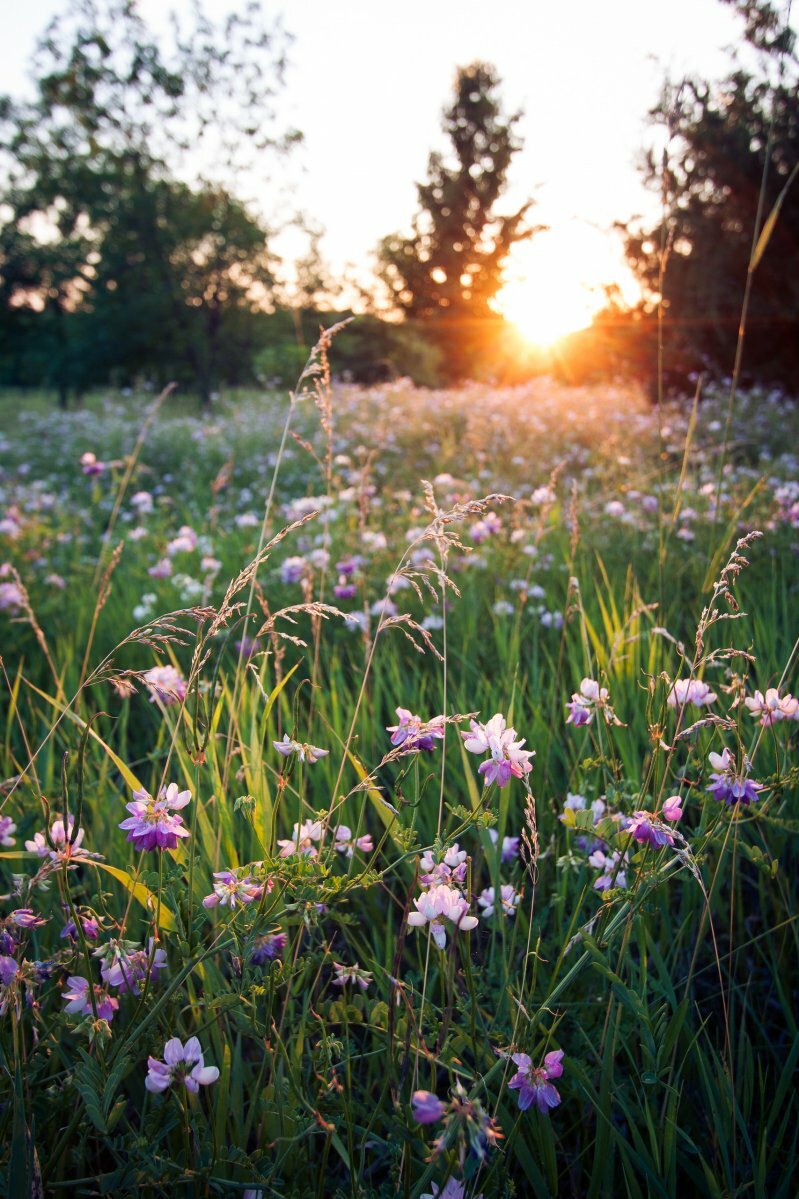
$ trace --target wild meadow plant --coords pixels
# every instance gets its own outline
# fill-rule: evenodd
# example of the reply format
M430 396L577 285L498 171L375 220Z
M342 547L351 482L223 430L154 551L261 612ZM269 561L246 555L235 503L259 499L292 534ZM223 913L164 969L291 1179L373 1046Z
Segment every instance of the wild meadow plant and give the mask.
M170 415L162 396L133 440L126 408L55 418L65 451L56 463L42 445L44 419L30 414L3 470L2 667L5 692L0 959L3 1179L8 1194L469 1197L511 1195L794 1195L797 1170L797 971L795 626L799 468L784 429L797 415L783 397L740 396L732 458L717 479L720 399L711 395L690 420L676 407L658 422L636 395L615 387L578 395L547 380L503 392L477 387L423 394L401 384L372 389L333 388L328 371L324 335L289 402L243 403L202 420Z

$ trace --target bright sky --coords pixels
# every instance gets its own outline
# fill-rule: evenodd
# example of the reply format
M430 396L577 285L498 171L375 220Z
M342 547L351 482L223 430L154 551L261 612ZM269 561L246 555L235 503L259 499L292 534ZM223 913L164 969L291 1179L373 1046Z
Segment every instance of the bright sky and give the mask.
M622 278L620 242L609 231L613 221L656 209L656 200L644 190L635 166L639 149L647 137L646 112L657 100L664 74L698 73L711 78L722 75L730 62L723 49L740 41L740 23L719 0L576 0L557 6L546 0L454 0L285 0L266 9L283 15L284 25L295 37L281 112L305 134L305 144L279 171L288 173L296 203L327 230L322 249L336 271L351 263L362 273L382 235L407 227L416 207L415 181L424 179L429 150L443 147L439 114L450 98L456 67L479 58L494 63L502 76L505 111L521 107L526 113L520 129L526 144L513 163L508 205L533 193L538 200L530 219L553 228L517 256L510 273L520 279L542 256L577 287ZM0 4L0 88L13 94L25 89L25 65L36 39L48 20L65 8L64 0L26 0L25 5ZM156 25L169 8L188 9L188 0L139 0L142 14ZM235 0L207 0L212 15L228 12ZM267 190L259 199L267 215L274 203Z

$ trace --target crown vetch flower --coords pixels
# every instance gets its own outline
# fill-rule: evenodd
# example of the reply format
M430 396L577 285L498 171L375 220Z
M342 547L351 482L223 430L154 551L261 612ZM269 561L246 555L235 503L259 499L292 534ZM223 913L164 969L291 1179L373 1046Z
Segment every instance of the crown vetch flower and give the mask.
M523 778L532 770L531 760L535 751L524 750L525 739L516 740L516 730L506 726L506 719L498 712L485 725L471 719L469 732L461 732L466 750L476 754L488 752L491 756L478 767L478 773L483 774L486 786L495 781L498 787L505 787L512 777Z
M483 908L483 917L489 919L497 909L503 915L509 918L514 917L521 898L519 894L511 884L502 884L500 890L500 899L498 904L495 897L495 890L493 886L483 890L477 901L478 905Z
M85 832L81 827L75 832L75 818L70 813L66 829L63 819L59 817L52 824L49 831L50 841L53 847L48 842L46 834L42 832L35 833L33 839L25 842L26 848L41 858L48 857L55 862L91 856L81 846Z
M591 724L597 711L601 713L607 724L621 724L609 702L609 693L607 688L603 687L595 680L588 678L583 678L580 684L579 692L573 693L572 698L566 705L569 712L566 723L571 723L577 727Z
M250 958L253 965L261 966L267 961L271 961L280 958L287 942L287 934L279 931L259 936L256 940Z
M683 801L681 795L674 795L667 798L664 802L662 808L662 814L665 819L671 822L677 822L682 818L683 812L682 805Z
M763 790L763 785L752 780L747 777L750 766L748 758L744 756L742 768L738 771L734 757L726 746L721 754L709 752L709 762L715 768L710 777L711 781L706 789L719 801L731 805L738 803L746 805L757 800L759 792Z
M143 679L150 693L150 702L159 702L165 706L169 706L183 702L187 696L188 684L179 671L171 665L153 667L144 673Z
M373 850L373 843L371 835L367 834L354 839L349 827L342 824L337 827L334 836L334 847L337 852L346 854L347 858L352 858L356 848L366 854Z
M504 836L502 841L501 856L500 860L504 864L514 861L519 856L520 836ZM487 833L495 846L498 842L499 836L498 831L494 828L490 828Z
M698 707L710 705L716 701L717 696L706 683L700 680L690 678L675 681L667 697L667 703L669 707L681 709L690 704Z
M4 847L13 847L15 843L15 839L12 834L16 831L16 825L10 817L4 816L0 816L0 844Z
M790 694L780 697L778 690L774 688L768 688L764 696L760 691L756 690L753 697L746 697L744 702L751 716L755 719L759 718L761 725L767 726L783 720L799 720L799 700Z
M218 1068L204 1065L203 1054L198 1037L191 1037L184 1045L178 1037L174 1037L165 1044L163 1061L148 1056L148 1072L145 1082L146 1089L152 1092L163 1092L173 1083L182 1083L191 1093L197 1093L201 1085L206 1086L215 1082L219 1076Z
M336 977L332 981L335 986L343 987L348 984L356 985L365 991L373 980L373 976L371 972L361 969L356 961L351 967L337 962L333 962Z
M161 974L167 970L167 956L164 948L154 948L154 938L149 938L147 948L141 948L135 942L113 941L94 950L93 955L101 959L100 973L105 985L118 988L120 993L140 994L141 984L149 975L151 983L157 983Z
M309 744L296 741L284 734L282 741L273 741L273 745L280 755L287 758L295 753L301 762L315 763L328 755L329 751Z
M608 855L603 849L596 849L590 854L588 859L589 865L601 872L599 876L594 883L594 889L602 892L614 887L623 888L627 886L626 871L627 861L626 856L614 851Z
M411 1104L412 1116L417 1123L424 1124L432 1124L441 1120L447 1109L447 1105L433 1093L425 1090L417 1090L412 1095Z
M412 713L407 708L397 707L396 712L400 722L395 726L387 726L387 731L392 734L390 741L394 747L403 747L406 752L433 751L437 740L443 739L445 731L444 716L437 716L425 722L421 717Z
M323 835L323 828L321 822L308 820L301 825L294 824L291 839L278 840L277 844L280 848L280 857L290 857L296 854L303 856L316 857L318 852L315 843L319 842Z
M80 976L70 976L67 980L67 984L61 997L66 1001L65 1011L72 1014L76 1013L86 1016L93 1016L94 1012L90 991L90 984L87 979ZM117 999L109 995L106 989L98 984L94 984L92 988L98 1018L111 1022L115 1013L119 1007L119 1003Z
M550 1080L560 1077L563 1073L562 1060L564 1051L558 1050L547 1053L542 1067L533 1067L531 1058L525 1053L512 1054L512 1059L518 1070L508 1084L509 1088L519 1090L518 1105L520 1110L525 1111L534 1105L544 1114L561 1103L561 1096Z
M469 903L456 888L441 884L432 887L413 900L417 910L408 915L408 925L413 928L421 927L429 923L432 936L437 946L443 950L446 946L446 921L455 925L456 929L467 931L474 929L478 923L477 917L469 915Z
M266 885L253 882L252 875L237 876L235 872L230 870L225 870L220 872L214 872L213 876L216 881L213 885L213 891L203 899L203 906L209 909L218 905L229 906L232 910L237 907L246 905L262 897L265 889L270 892L274 884L270 879Z
M468 855L466 851L460 850L457 842L445 850L442 857L440 853L434 856L433 850L426 850L420 859L420 868L423 872L420 877L420 883L426 887L454 882L462 884L466 877L467 870L466 860Z
M132 815L120 823L119 827L128 833L127 840L133 843L137 850L172 849L177 847L178 839L188 837L190 832L184 825L182 817L176 814L176 810L183 809L192 799L189 789L179 793L177 784L172 783L162 788L156 800L144 789L133 792L133 801L125 806Z
M661 848L667 845L674 846L674 837L649 811L635 811L626 825L626 832L630 833L635 840L642 844L649 844L656 848Z

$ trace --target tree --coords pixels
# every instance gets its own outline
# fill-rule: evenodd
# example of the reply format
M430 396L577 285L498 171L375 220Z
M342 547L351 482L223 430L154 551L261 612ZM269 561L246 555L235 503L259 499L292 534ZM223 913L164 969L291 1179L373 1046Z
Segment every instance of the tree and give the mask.
M498 215L494 209L505 187L509 168L522 143L515 131L522 114L503 115L498 93L500 80L493 66L478 62L457 70L454 103L443 113L443 129L451 143L451 155L430 154L427 183L417 185L419 208L410 238L397 234L385 238L379 249L381 275L397 308L409 318L426 323L454 375L465 374L474 359L468 352L484 342L487 327L495 327L499 318L489 304L502 286L502 267L512 246L535 232L524 224L530 201L510 215Z
M19 309L28 310L30 328L42 329L45 315L62 331L63 351L55 360L62 398L68 385L79 386L87 372L106 373L111 365L138 371L164 365L161 347L169 343L172 363L179 346L203 395L208 395L223 307L245 309L254 290L268 296L273 274L265 226L208 173L245 178L265 149L286 150L299 135L273 135L273 99L285 67L283 33L266 29L255 3L216 30L196 7L194 27L184 31L175 25L171 47L154 41L138 14L135 0L75 0L66 16L54 22L41 42L34 62L38 93L32 104L0 99L0 147L8 172L1 199L6 218L0 230L0 322L19 325ZM68 344L78 333L89 334L85 343Z
M764 54L758 76L740 66L719 84L687 79L677 91L667 88L652 116L668 128L671 144L661 163L650 153L643 164L648 183L663 192L664 218L653 225L628 228L627 257L645 287L648 319L640 325L644 331L652 324L662 286L665 362L680 375L707 367L730 371L734 362L744 293L758 218L761 228L779 200L779 213L752 273L743 362L745 373L793 383L799 382L799 277L786 265L795 260L799 241L799 192L790 178L799 157L799 102L789 40L770 6L750 0L731 0L747 22L747 40ZM778 56L783 68L776 79L773 64Z

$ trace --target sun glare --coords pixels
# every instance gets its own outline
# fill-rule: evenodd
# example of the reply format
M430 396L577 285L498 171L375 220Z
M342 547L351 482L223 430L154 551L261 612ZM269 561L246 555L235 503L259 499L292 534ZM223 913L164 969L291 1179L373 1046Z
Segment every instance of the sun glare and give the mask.
M612 238L589 226L572 223L538 234L529 242L519 244L510 255L505 274L506 282L496 298L496 309L518 329L519 333L530 345L543 349L549 348L566 335L587 327L605 302L605 286L616 283L625 295L629 287L628 274L619 259L618 245Z

